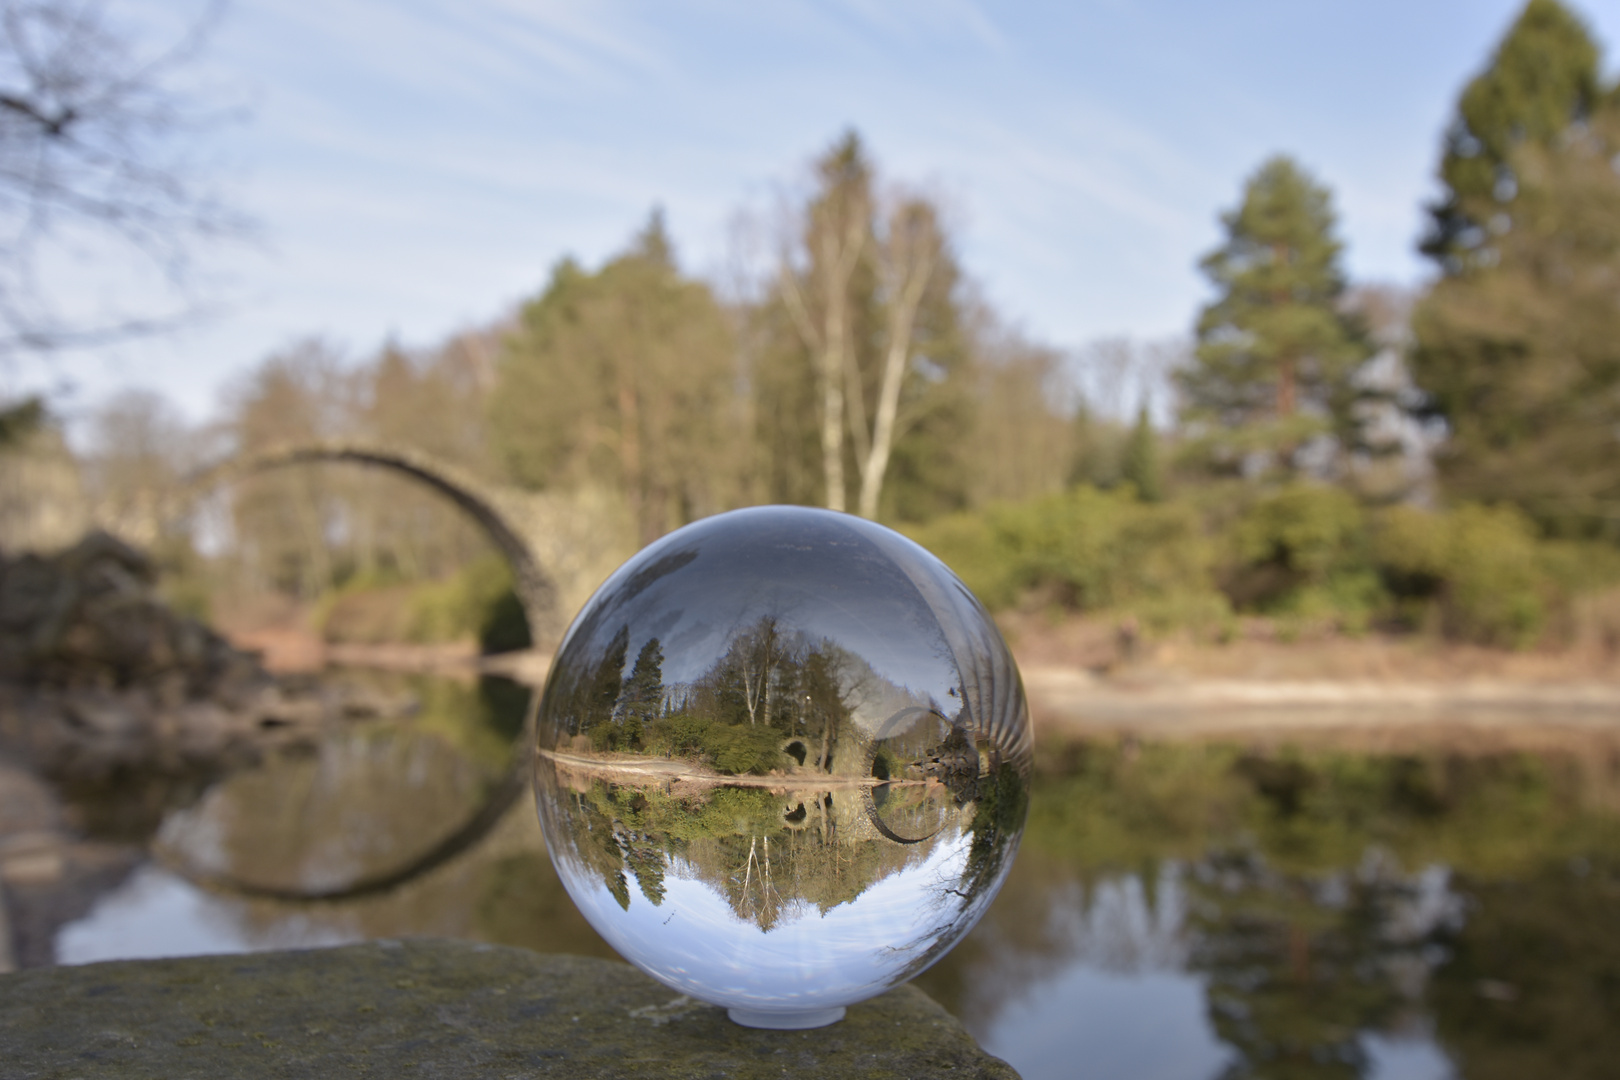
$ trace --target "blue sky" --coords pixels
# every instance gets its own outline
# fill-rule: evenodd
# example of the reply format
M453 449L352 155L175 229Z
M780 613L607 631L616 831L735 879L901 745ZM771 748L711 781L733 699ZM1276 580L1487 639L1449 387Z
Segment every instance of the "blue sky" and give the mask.
M211 320L161 340L128 343L0 373L15 388L71 381L78 389L60 400L72 412L125 385L159 389L200 419L234 377L296 338L319 334L358 358L390 337L426 346L459 328L490 321L536 291L564 254L595 263L619 248L655 204L662 206L686 267L718 278L730 271L738 210L764 217L802 180L807 161L849 125L859 129L887 177L928 187L949 206L962 262L1000 309L1033 336L1067 348L1110 334L1154 338L1185 332L1206 292L1194 262L1218 240L1217 213L1235 202L1244 177L1272 152L1291 152L1334 190L1353 277L1411 284L1426 272L1413 251L1444 125L1460 87L1481 65L1520 5L1518 0L1370 1L1355 5L1282 0L976 3L972 0L703 0L633 4L606 0L234 0L207 51L207 77L250 104L248 120L214 136L234 201L261 222L261 241L206 258L202 278L218 307ZM174 25L174 0L114 0L111 12L153 26ZM1620 30L1620 8L1577 4L1606 46Z

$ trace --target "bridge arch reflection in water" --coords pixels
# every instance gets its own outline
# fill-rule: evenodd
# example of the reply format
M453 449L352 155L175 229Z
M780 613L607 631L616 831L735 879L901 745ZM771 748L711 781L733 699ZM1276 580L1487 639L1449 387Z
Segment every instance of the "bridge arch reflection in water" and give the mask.
M446 498L479 526L512 569L514 588L535 643L556 641L563 627L557 584L539 557L536 533L545 526L532 495L526 492L485 483L458 467L417 449L360 440L311 440L247 452L204 469L188 479L175 506L168 507L163 519L172 519L221 486L265 472L299 466L343 463L378 469L412 480ZM512 762L481 805L456 828L396 866L364 874L338 885L277 885L251 881L226 867L200 868L180 851L159 846L156 854L168 868L209 889L250 897L290 901L332 901L363 898L386 892L442 866L484 839L529 788L533 720L540 694L531 689L525 723L512 752Z

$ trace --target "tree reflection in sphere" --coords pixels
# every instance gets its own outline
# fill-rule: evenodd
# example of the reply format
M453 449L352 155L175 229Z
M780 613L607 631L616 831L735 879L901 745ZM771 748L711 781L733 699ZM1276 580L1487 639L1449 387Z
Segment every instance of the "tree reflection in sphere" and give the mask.
M984 609L937 558L883 526L847 515L796 507L763 507L719 515L685 527L641 551L603 585L568 629L547 682L537 730L536 789L541 822L559 875L584 916L622 956L677 991L726 1007L739 1024L782 1028L815 1027L841 1018L844 1008L912 977L941 957L981 916L1010 868L1026 811L1032 737L1018 673L1005 644Z

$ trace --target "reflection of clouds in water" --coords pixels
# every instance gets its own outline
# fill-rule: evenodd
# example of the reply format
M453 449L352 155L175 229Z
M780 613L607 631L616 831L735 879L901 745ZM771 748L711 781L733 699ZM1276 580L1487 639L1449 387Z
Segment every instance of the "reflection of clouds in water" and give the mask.
M1214 1076L1233 1060L1233 1052L1216 1036L1208 1017L1207 976L1187 970L1191 949L1198 943L1188 925L1193 910L1188 875L1236 890L1243 883L1227 881L1209 862L1163 863L1155 875L1119 874L1085 883L1070 879L1045 891L1039 941L1015 940L1018 930L991 919L978 925L975 961L963 972L968 987L960 1017L986 1050L1007 1060L1027 1080L1056 1080L1077 1075L1076 1053L1084 1051L1084 1075L1098 1080ZM1415 943L1461 916L1447 869L1433 865L1409 874L1382 853L1372 852L1357 867L1313 881L1315 903L1330 909L1348 904L1350 882L1382 885L1379 936L1388 943ZM1369 1058L1368 1080L1448 1080L1457 1072L1426 1026L1419 1025L1399 1034L1365 1032L1359 1039ZM1380 960L1380 968L1414 1001L1421 996L1433 958L1415 953ZM1264 881L1281 881L1273 870L1257 869ZM1417 960L1413 971L1397 970L1399 960Z
M874 882L853 899L821 913L812 903L792 904L769 932L738 917L725 897L680 860L672 860L666 873L664 902L655 907L636 891L624 911L597 875L568 857L555 860L559 874L572 879L570 891L584 914L613 947L678 990L729 1006L810 1009L850 1003L886 988L893 975L939 939L939 914L933 905L917 903L928 881L962 876L971 837L965 834L937 846L926 859Z
M1071 943L1070 960L1116 974L1138 974L1154 971L1175 970L1184 966L1187 955L1186 931L1187 901L1179 867L1169 863L1161 868L1150 897L1142 878L1136 875L1107 878L1095 883L1086 897L1078 884L1068 885L1058 893L1049 917L1053 921L1052 938Z
M1050 1036L1030 1034L1027 1018L1032 1010L1048 1016L1051 996L1072 992L1085 1000L1074 1002L1077 1009L1114 982L1128 983L1144 994L1166 993L1179 1002L1187 984L1200 1003L1198 1030L1208 1028L1202 1018L1202 979L1182 974L1188 950L1187 930L1188 900L1180 867L1162 864L1149 889L1138 874L1122 874L1099 878L1088 885L1076 879L1054 884L1042 895L1043 912L1027 912L1022 923L1009 925L992 917L979 923L974 933L980 944L967 976L962 1019L990 1051L1009 1058L1024 1041L1033 1045L1052 1042ZM1107 1043L1109 1036L1099 1027L1095 1038ZM1153 982L1161 975L1170 981ZM1051 1072L1024 1075L1061 1075Z
M1232 1055L1213 1032L1206 1015L1203 978L1186 972L1188 899L1180 868L1166 863L1148 886L1138 874L1119 874L1084 883L1075 879L1056 884L1042 896L1044 912L1025 914L1040 923L1036 941L1022 940L1025 926L1007 926L992 918L978 924L976 959L968 969L961 1018L985 1049L1008 1061L1027 1080L1075 1076L1077 1053L1084 1053L1084 1075L1102 1080L1215 1076Z
M1390 854L1372 848L1364 859L1356 874L1365 883L1371 884L1383 880L1401 886L1384 899L1380 929L1387 941L1409 943L1426 939L1443 929L1460 929L1465 917L1466 904L1462 896L1451 888L1452 876L1449 867L1434 863L1413 874L1405 874Z
M1426 1028L1401 1037L1374 1034L1363 1036L1362 1044L1369 1056L1371 1065L1367 1080L1454 1080L1461 1074L1437 1042L1432 1031Z
M988 1026L970 1013L961 1017L985 1050L1006 1060L1026 1080L1065 1080L1081 1075L1090 1080L1193 1080L1220 1075L1233 1056L1215 1034L1207 1020L1202 979L1168 970L1126 975L1104 972L1076 960L1018 999L1017 1007L1002 1008Z
M63 926L56 935L55 950L58 964L80 964L119 959L136 959L234 953L343 944L365 939L363 935L317 925L301 914L287 915L262 928L249 929L243 904L211 894L156 866L144 865L118 888L102 896L87 915Z

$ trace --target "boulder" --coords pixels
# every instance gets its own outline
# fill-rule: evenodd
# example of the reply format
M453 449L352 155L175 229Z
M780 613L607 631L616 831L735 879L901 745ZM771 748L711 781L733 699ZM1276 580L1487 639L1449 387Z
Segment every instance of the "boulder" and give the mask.
M51 556L0 557L0 749L57 780L99 783L120 776L188 776L215 772L253 762L268 744L311 740L325 724L369 716L401 714L410 707L355 688L276 679L251 654L240 651L204 624L171 610L156 592L156 572L148 556L106 533L92 532L71 548Z
M623 963L453 941L411 940L308 951L98 964L0 975L0 1046L5 1046L5 1076L18 1080L77 1077L164 1078L378 1077L453 1078L749 1078L942 1077L1017 1080L1011 1067L980 1050L961 1024L915 987L905 986L849 1009L846 1019L827 1028L792 1032L746 1029L729 1022L723 1010L676 994Z

